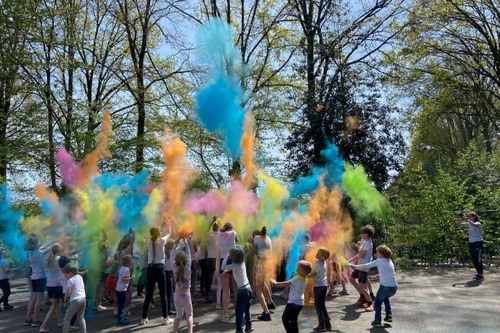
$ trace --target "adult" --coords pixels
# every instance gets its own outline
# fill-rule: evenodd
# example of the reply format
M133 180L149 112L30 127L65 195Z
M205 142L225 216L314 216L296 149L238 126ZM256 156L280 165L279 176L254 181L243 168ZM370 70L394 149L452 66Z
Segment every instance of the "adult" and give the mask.
M168 316L168 312L166 298L165 260L165 246L170 235L170 233L162 237L159 228L154 227L150 229L150 237L147 242L148 254L148 267L146 287L146 295L143 308L142 318L139 325L145 325L148 321L148 314L149 306L153 297L154 290L156 282L158 284L160 300L162 309L163 321L163 325L169 325L173 320Z
M481 233L481 228L482 226L478 216L475 212L471 212L464 216L463 214L459 214L456 221L456 225L467 229L469 234L469 248L471 257L476 270L476 276L472 279L479 281L484 280L483 271L482 255L483 251L483 241ZM466 217L466 221L464 223L462 220L463 217Z
M209 303L212 301L212 294L211 287L215 271L217 237L219 230L218 219L215 219L212 224L210 230L207 234L207 250L204 268L204 274L202 274L202 285L203 283L206 298L206 302ZM220 303L220 296L216 303Z

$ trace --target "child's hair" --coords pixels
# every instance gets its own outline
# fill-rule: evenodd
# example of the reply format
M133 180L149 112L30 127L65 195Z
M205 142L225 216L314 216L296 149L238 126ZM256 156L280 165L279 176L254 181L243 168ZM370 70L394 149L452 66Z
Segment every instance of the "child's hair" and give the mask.
M121 262L122 266L129 267L127 266L131 265L132 261L132 256L130 255L124 255L123 257L122 255Z
M375 232L375 231L374 227L368 224L368 225L363 226L360 231L360 233L364 233L368 234L369 237L372 238Z
M75 266L70 264L66 264L68 265L64 266L63 271L65 273L72 273L73 275L77 275L78 273L78 268Z
M330 256L330 251L325 247L320 247L317 252L325 259L322 260L327 260Z
M479 217L477 213L475 212L470 212L466 215L468 216L472 216L473 218L473 220L471 221L475 222L479 222Z
M221 220L217 218L212 224L212 232L216 232L219 231L220 228L219 223Z
M259 230L254 230L252 233L252 238L253 238L258 235L261 235L261 231Z
M239 263L243 262L244 258L244 252L243 248L239 245L234 245L229 251L229 255L230 259L234 261L235 263Z
M58 259L58 264L61 269L62 269L71 262L71 260L68 256L64 255Z
M379 245L376 249L376 251L382 255L383 257L388 259L391 258L392 254L392 251L387 245L383 244L384 245Z
M174 261L177 268L177 270L174 277L175 283L183 283L187 282L188 277L186 275L185 267L187 263L187 257L185 252L184 251L180 251L175 254L175 256Z
M306 276L307 275L310 274L312 270L312 264L308 261L304 260L300 260L297 265L298 269L302 270Z
M260 232L260 235L264 237L267 235L267 228L264 226L263 226Z
M229 221L225 223L222 229L222 231L227 232L225 231L230 231L234 229L233 223Z
M32 234L27 241L24 246L24 249L28 251L33 251L37 248L39 243L38 239L36 235Z
M51 251L47 259L46 263L46 267L49 268L52 264L55 256L62 248L62 247L59 243L55 243L52 247Z

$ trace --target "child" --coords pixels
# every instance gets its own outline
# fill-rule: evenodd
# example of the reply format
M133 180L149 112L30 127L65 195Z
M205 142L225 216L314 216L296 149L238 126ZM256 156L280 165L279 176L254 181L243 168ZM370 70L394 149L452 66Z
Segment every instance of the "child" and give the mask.
M304 293L307 281L307 276L312 272L312 266L310 262L304 260L300 260L297 265L297 275L288 281L281 282L277 282L271 279L271 283L278 287L290 287L288 301L282 316L282 321L287 333L299 333L298 322L298 317L304 305Z
M14 308L13 306L9 305L8 300L11 293L11 289L9 280L7 276L9 269L9 264L6 258L7 254L5 250L1 249L0 252L0 287L2 291L3 295L0 299L0 304L3 303L4 305L3 310L10 310ZM0 313L2 310L0 307Z
M388 322L392 322L392 311L389 298L396 294L397 288L397 280L394 265L391 259L392 253L391 249L385 245L381 245L376 248L377 260L364 264L351 266L357 269L368 269L374 267L378 268L380 280L380 285L375 298L375 318L372 324L375 327L383 327L381 320L381 305L383 301L385 306L386 316L384 320Z
M122 265L119 270L116 288L116 297L118 305L118 309L117 313L118 317L117 325L126 325L130 323L128 319L125 316L124 312L127 294L127 290L130 282L134 277L131 273L132 259L132 255L125 255L121 257Z
M191 285L191 253L189 244L190 234L184 236L184 240L183 243L178 245L178 251L175 255L174 264L174 279L175 283L174 302L176 310L176 315L173 326L173 332L177 333L181 319L184 313L186 317L188 333L193 333L193 310L190 291Z
M231 271L233 272L233 276L238 286L238 291L236 297L236 306L235 310L236 318L236 333L243 333L243 314L245 314L245 333L253 332L250 310L252 291L246 271L246 266L244 261L245 257L243 248L238 245L234 245L229 251L227 259L223 261L222 268L225 271L221 274L227 274ZM227 264L228 259L232 260L232 264Z
M327 260L330 256L330 253L328 249L324 247L320 247L317 251L316 256L315 256L317 260L311 272L308 276L313 278L314 286L314 306L318 317L319 325L313 329L316 332L321 332L330 331L331 329L330 319L325 305L328 288L327 269Z
M52 250L46 262L47 276L47 288L48 296L51 302L51 306L45 317L45 318L40 328L39 332L51 332L47 325L54 312L56 313L57 319L57 326L60 327L63 325L60 303L63 297L63 290L58 261L63 252L63 247L57 243L52 246Z
M361 296L356 303L359 306L363 306L363 303L367 302L367 306L365 310L368 312L373 312L374 310L372 299L373 294L368 291L371 285L368 279L368 273L369 269L365 268L354 270L349 278L349 282L354 286ZM369 263L372 258L373 246L372 237L374 234L374 229L370 224L362 227L360 231L361 237L361 245L357 254L349 260L349 262L357 260L357 264L362 264Z
M30 326L37 327L42 325L42 321L39 319L40 311L43 295L46 290L47 275L45 267L45 254L51 251L50 245L39 247L38 237L32 235L27 242L28 256L28 260L31 266L31 285L33 293L29 303L26 318L24 322L24 326Z
M86 333L86 323L84 316L86 301L85 287L84 284L83 279L78 273L78 268L70 264L69 264L64 267L63 271L66 278L68 279L66 292L64 296L64 302L66 302L69 298L70 302L65 315L62 333L67 333L69 332L71 317L76 314L79 322L79 326L82 333Z

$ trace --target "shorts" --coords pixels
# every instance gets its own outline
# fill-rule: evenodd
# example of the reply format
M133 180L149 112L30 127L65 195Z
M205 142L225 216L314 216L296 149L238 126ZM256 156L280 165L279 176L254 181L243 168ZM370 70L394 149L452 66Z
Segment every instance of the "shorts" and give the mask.
M117 282L117 278L114 276L109 276L109 274L106 280L106 288L110 291L114 292L116 289Z
M64 295L62 286L56 286L54 287L47 287L48 298L51 299L62 299Z
M355 270L351 273L351 277L358 280L358 283L364 284L367 282L368 278L368 273L363 271Z
M42 278L44 279L39 279L31 280L32 291L35 292L40 292L42 293L46 291L46 278Z

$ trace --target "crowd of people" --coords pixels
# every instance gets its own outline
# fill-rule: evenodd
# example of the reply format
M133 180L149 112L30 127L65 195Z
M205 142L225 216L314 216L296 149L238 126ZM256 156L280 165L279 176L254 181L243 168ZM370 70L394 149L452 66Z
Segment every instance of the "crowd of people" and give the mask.
M164 326L173 323L173 332L178 332L181 320L185 317L188 333L193 332L193 308L196 304L193 298L198 287L206 303L215 303L215 309L221 310L220 321L224 323L235 322L230 319L234 313L237 333L254 331L249 308L253 299L261 305L262 312L257 318L261 321L272 321L272 310L277 309L272 296L272 288L284 288L281 296L287 303L281 319L286 332L298 332L298 317L303 306L310 302L314 305L318 322L313 331L323 332L332 330L331 319L326 306L327 294L350 295L345 284L350 282L360 295L355 304L365 307L366 312L376 311L373 326L381 326L381 304L385 305L385 321L392 322L392 313L389 298L395 294L397 289L396 277L390 249L384 244L376 248L377 259L372 261L374 228L368 225L361 228L359 242L346 247L344 253L332 254L329 248L315 246L305 235L301 249L301 257L296 266L296 274L288 280L284 274L269 269L269 262L273 257L273 244L265 227L256 231L244 242L239 239L232 223L214 217L207 225L204 243L196 241L196 234L203 231L178 230L174 236L170 230L151 227L148 238L136 241L136 233L132 228L119 242L114 252L103 229L99 231L99 265L97 273L88 271L81 265L77 245L69 238L67 250L58 242L39 244L38 237L31 235L26 244L27 258L26 275L28 279L31 293L24 325L39 328L39 332L50 332L51 319L55 315L57 323L64 333L79 330L86 333L85 313L89 311L102 311L107 309L104 302L111 304L117 325L128 325L133 296L144 298L140 325L148 325L150 308L157 305L154 301L159 299ZM3 311L13 308L8 303L10 288L7 277L5 251L0 253L0 283L3 293L0 303L4 304ZM368 275L369 269L376 266L379 270L381 284L375 297ZM46 291L51 305L44 318L39 311ZM311 253L315 253L315 262L306 261ZM141 267L134 265L138 257L142 260ZM334 284L343 286L339 292L335 291ZM287 266L286 257L280 265Z

